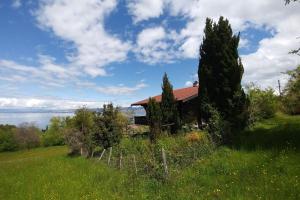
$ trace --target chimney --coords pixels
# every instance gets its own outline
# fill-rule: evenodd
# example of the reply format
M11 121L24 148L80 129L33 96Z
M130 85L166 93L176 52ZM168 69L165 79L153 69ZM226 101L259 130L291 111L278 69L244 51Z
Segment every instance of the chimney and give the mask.
M194 81L193 86L193 87L197 87L198 85L198 81Z

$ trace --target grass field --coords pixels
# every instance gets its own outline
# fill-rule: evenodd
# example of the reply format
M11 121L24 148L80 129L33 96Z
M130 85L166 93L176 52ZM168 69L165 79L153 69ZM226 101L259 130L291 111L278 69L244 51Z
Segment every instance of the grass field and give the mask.
M233 148L221 147L211 154L199 158L187 167L172 169L169 180L165 182L160 181L145 175L136 175L127 171L108 167L106 163L80 157L67 157L67 147L54 147L0 154L0 199L111 199L300 199L300 150L299 146L300 124L300 117L276 116L278 117L264 122L243 133Z

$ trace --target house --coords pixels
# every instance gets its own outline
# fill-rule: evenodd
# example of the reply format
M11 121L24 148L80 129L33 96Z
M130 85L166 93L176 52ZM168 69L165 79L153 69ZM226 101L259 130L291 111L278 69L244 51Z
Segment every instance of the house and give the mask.
M195 82L192 87L189 87L172 90L177 103L180 116L181 120L184 122L191 122L196 121L197 117L197 109L194 109L197 107L198 95L198 89L199 87L197 82ZM134 118L135 124L146 125L147 121L146 116L135 116ZM149 98L131 104L131 106L142 106L145 110L146 112ZM151 98L154 98L157 102L161 102L162 95L158 95L153 97Z

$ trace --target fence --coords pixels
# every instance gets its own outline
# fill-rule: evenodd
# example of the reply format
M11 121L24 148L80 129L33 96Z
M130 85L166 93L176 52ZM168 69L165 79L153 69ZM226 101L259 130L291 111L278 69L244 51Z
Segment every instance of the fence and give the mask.
M183 147L179 145L175 148L169 148L167 149L158 145L149 146L149 148L146 148L141 151L140 150L134 151L128 151L128 149L124 149L117 147L111 147L107 149L103 149L100 155L97 159L97 161L106 164L111 167L121 170L125 170L136 175L148 175L155 178L165 180L172 176L172 172L176 171L181 168L188 166L193 163L197 159L210 153L213 149L211 144L197 144L187 145Z

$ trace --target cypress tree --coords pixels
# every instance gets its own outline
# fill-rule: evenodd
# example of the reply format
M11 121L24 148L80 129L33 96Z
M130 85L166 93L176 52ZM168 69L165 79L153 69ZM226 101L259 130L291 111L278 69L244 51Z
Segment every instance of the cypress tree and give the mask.
M151 98L149 98L148 105L146 110L147 118L150 129L150 140L151 142L155 142L159 136L161 132L161 111L159 103L157 103L155 99Z
M224 140L228 142L232 139L232 133L245 127L247 119L247 99L241 85L241 81L244 70L238 53L239 35L234 35L227 19L220 17L218 23L214 23L211 19L207 18L204 33L203 42L200 47L200 55L198 72L199 82L199 99L200 103L199 122L203 121L208 122L211 115L209 111L208 107L212 107L218 111L223 119L228 123L231 129Z
M177 104L173 93L173 87L170 82L166 73L165 73L163 77L162 94L161 106L162 116L162 123L165 124L173 124L169 127L171 127L171 133L173 134L177 133L177 132L180 127L180 121Z

